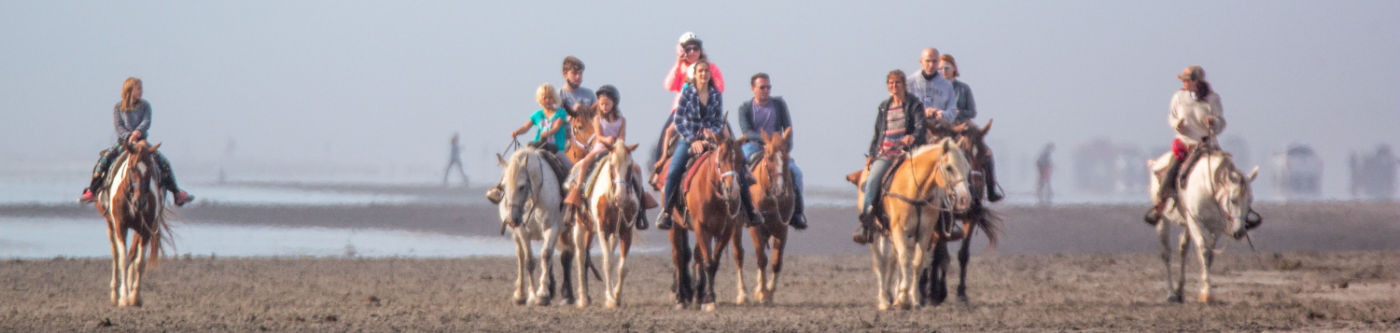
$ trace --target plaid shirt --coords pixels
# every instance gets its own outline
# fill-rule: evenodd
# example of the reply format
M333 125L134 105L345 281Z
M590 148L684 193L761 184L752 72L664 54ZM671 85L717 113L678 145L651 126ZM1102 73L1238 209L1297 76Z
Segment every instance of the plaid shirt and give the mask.
M707 104L702 105L697 90L694 85L687 84L682 90L681 97L674 119L675 128L682 138L687 141L692 141L701 133L702 129L707 128L714 132L720 132L724 121L723 114L721 93L712 87L709 92Z

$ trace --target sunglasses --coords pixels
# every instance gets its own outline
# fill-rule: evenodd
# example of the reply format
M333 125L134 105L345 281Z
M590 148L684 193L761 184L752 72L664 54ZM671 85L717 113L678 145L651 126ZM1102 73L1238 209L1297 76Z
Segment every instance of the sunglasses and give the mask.
M762 85L757 88L764 90L770 90L772 86L770 85Z
M950 65L944 65L946 66L942 66L941 69L946 70L950 70L954 68Z
M701 49L699 46L686 46L685 48L684 46L684 51L688 52L692 52L697 51Z

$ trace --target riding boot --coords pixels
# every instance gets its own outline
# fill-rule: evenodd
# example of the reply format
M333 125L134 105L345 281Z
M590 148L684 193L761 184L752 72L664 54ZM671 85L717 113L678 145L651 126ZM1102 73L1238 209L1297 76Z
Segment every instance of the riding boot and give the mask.
M502 185L498 183L497 185L489 189L486 194L486 198L493 204L498 204L502 201L503 191Z
M167 159L161 153L156 153L155 157L157 166L162 174L161 186L170 191L174 196L174 202L176 206L181 206L193 201L195 197L180 189L177 183L172 169Z
M863 245L870 244L872 236L869 228L864 224L860 224L855 231L852 236L853 242Z
M657 206L657 204L651 196L643 190L641 184L634 180L628 182L632 187L642 205L641 209L638 209L634 222L634 228L638 230L646 230L648 227L648 222L645 214L646 210Z
M570 189L566 198L563 203L568 206L579 206L583 203L582 192L582 177L579 177L572 182L571 181Z
M123 148L119 145L109 149L104 150L99 153L99 158L98 162L94 167L93 174L89 185L84 191L79 201L85 203L89 203L96 200L96 194L99 192L105 181L107 173L115 159L119 155Z
M792 227L799 230L805 230L807 227L804 211L804 201L802 191L795 191L794 196L794 201L793 214L788 224Z
M998 202L1004 198L1004 194L1002 192L998 182L996 181L995 164L994 160L990 154L987 157L986 163L983 170L986 182L986 187L987 199L991 202Z
M754 182L747 180L753 176L747 172L742 172L741 175L745 178L741 178L739 194L740 194L741 206L748 218L748 226L752 227L765 225L766 222L762 215L758 213L756 207L754 207L749 189Z
M1168 200L1175 197L1177 184L1177 177L1180 172L1180 167L1183 163L1182 159L1178 159L1173 156L1168 166L1157 195L1157 200L1144 216L1144 220L1147 224L1155 226L1163 217L1163 211Z
M672 204L671 203L672 200L664 200L657 218L657 228L661 230L670 230L673 225L672 221L670 214Z

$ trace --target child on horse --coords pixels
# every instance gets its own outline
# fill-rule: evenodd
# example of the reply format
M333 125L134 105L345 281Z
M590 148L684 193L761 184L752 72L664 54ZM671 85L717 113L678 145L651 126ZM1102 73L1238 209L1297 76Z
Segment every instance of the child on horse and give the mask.
M114 123L119 142L112 147L101 152L99 160L93 171L93 176L89 186L82 194L80 202L93 202L97 200L97 193L101 191L107 173L115 159L126 150L121 141L137 142L146 139L151 122L151 105L143 98L143 85L140 79L133 77L124 82L121 93L122 100L114 107ZM158 151L155 155L156 165L162 176L160 183L163 188L174 193L174 202L178 207L194 200L193 196L179 189L168 160Z
M574 179L568 196L565 200L565 205L578 206L583 204L582 192L585 181L589 176L593 163L598 157L606 155L616 142L625 142L626 134L626 119L620 115L620 111L617 105L620 100L620 95L617 89L611 85L604 85L597 90L595 107L598 114L593 123L595 138L591 151L575 166ZM639 179L639 169L634 164L634 177L629 181L644 209L638 210L636 228L643 231L648 228L644 210L658 206L654 199L643 189Z
M924 105L906 88L906 75L900 70L895 70L887 74L887 88L891 97L879 104L876 121L874 125L874 136L869 147L866 164L869 171L862 187L864 196L859 217L862 222L853 236L855 242L866 245L870 240L870 226L875 225L875 208L876 200L880 195L880 187L885 174L892 166L893 159L902 154L908 149L926 143L926 138Z
M572 162L564 152L567 148L569 119L565 110L556 107L558 99L554 87L547 82L538 87L535 95L537 102L542 108L534 112L524 125L510 133L512 140L534 128L536 132L535 139L529 145L536 148L553 153L559 163L558 167L567 170L572 166ZM488 191L487 197L491 202L496 203L500 202L501 184L497 185Z
M695 64L691 80L682 91L680 103L673 116L673 125L679 136L679 140L673 153L670 162L663 193L662 209L658 220L658 229L670 229L672 225L670 210L680 198L678 194L689 160L704 151L704 143L700 136L704 128L714 132L722 132L724 124L721 93L713 87L714 81L710 74L710 65L703 59ZM739 191L741 198L741 205L748 218L750 226L762 225L764 221L761 215L757 214L750 198L749 191ZM738 178L741 188L746 189L751 185L746 168L739 168L740 174Z
M1154 225L1161 219L1167 198L1174 198L1177 191L1179 175L1183 166L1190 167L1200 155L1197 148L1203 143L1213 145L1206 140L1219 134L1226 126L1220 96L1213 91L1205 78L1204 70L1199 66L1190 66L1177 76L1184 86L1173 95L1170 106L1169 125L1177 132L1177 137L1172 143L1172 159L1165 172L1158 195L1158 199L1144 217L1145 222Z

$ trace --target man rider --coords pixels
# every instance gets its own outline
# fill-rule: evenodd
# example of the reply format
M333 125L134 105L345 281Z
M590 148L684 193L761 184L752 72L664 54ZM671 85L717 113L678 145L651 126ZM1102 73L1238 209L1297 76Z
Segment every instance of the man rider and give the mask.
M747 141L743 144L742 148L746 161L751 162L763 149L762 135L767 134L780 133L791 128L791 120L786 103L780 96L776 97L771 96L772 87L767 73L757 73L751 77L751 88L754 94L754 98L741 104L738 121L743 133L747 135ZM807 228L804 212L803 189L804 189L802 173L794 161L789 160L787 165L793 174L795 189L795 198L793 216L788 223L793 227L800 230ZM789 148L792 146L790 139Z

